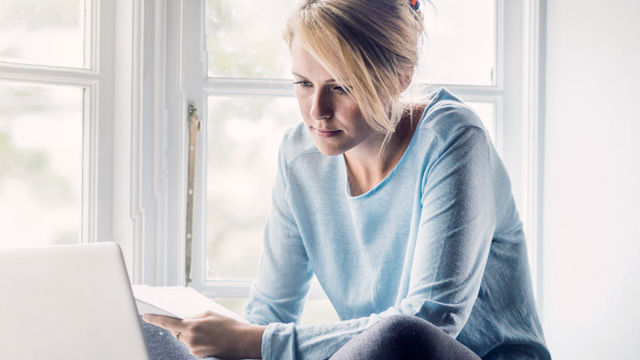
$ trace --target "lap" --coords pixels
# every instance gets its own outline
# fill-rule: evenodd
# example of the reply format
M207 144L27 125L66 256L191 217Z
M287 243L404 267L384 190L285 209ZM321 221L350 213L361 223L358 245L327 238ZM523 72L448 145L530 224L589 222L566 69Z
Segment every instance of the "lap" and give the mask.
M349 342L332 356L331 360L354 360L363 359L372 360L381 359L390 360L413 359L438 360L481 360L473 352L435 326L424 320L413 316L393 316L382 320ZM151 360L196 360L195 356L191 355L187 346L175 339L171 333L164 329L145 322L141 320L144 334Z
M398 359L453 360L479 360L480 358L470 350L438 328L430 323L417 317L400 315L385 318L349 342L330 359L334 360L351 359L355 360L360 359Z
M187 346L173 337L173 335L167 330L145 322L141 319L143 331L149 354L150 360L194 360L198 358L192 355L191 355Z

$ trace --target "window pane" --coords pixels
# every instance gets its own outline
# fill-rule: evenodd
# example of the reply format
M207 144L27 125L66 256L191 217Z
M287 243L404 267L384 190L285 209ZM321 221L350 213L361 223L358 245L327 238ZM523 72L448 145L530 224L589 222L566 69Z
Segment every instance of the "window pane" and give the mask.
M210 77L246 77L269 78L291 78L289 53L281 34L288 14L293 10L296 0L279 0L246 2L234 0L207 0L205 20L208 57L208 72Z
M416 82L425 83L471 85L493 85L496 60L496 7L495 0L465 0L439 1L433 0L433 7L425 0L422 8L424 12L427 35L424 40L419 66L416 70L415 78Z
M81 228L82 154L83 89L78 87L35 85L0 81L0 218L3 224L0 230L0 248L77 243L80 239Z
M248 303L248 298L219 298L213 297L212 299L216 302L228 309L241 316L244 316L244 311Z
M64 0L48 1L26 0L1 0L0 5L0 61L38 65L85 68L85 13L86 9L84 0Z
M300 323L303 325L330 323L338 322L339 318L329 299L307 299L301 316Z
M288 0L281 0L266 2L256 2L249 6L240 1L222 0L207 0L205 20L206 24L209 76L214 77L290 78L289 54L281 35L286 18L296 1ZM496 60L496 7L495 0L456 0L452 1L434 1L435 6L423 5L427 32L423 45L420 63L416 71L415 80L422 83L481 85L493 85Z
M495 103L491 102L465 102L477 113L481 119L485 127L489 133L490 137L495 143L496 139L496 132L495 109Z
M207 279L254 278L257 272L257 266L262 249L262 243L265 220L271 205L271 192L277 167L277 153L280 142L285 131L296 124L300 118L296 98L255 97L224 97L210 96L208 103L208 119L207 214Z

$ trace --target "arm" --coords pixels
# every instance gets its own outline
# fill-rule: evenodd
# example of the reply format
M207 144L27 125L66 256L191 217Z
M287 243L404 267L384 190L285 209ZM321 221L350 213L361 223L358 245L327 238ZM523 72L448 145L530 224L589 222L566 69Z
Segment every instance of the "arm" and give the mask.
M476 127L466 127L459 130L443 143L442 151L431 167L427 168L423 183L422 211L411 276L410 289L406 299L402 301L398 309L402 313L413 313L429 321L451 335L456 337L466 323L479 291L496 224L496 204L493 181L494 161L493 149L486 133Z

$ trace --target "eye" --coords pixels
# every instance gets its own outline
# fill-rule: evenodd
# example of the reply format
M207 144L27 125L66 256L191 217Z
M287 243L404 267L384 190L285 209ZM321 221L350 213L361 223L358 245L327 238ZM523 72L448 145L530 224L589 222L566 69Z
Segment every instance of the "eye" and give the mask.
M340 86L335 86L334 85L333 90L343 93L346 93L346 91L344 87Z
M332 90L337 92L340 94L347 94L351 92L351 90L349 87L337 85L332 87Z
M302 87L312 87L312 83L308 81L304 80L299 80L294 82L293 81L293 85L298 85Z

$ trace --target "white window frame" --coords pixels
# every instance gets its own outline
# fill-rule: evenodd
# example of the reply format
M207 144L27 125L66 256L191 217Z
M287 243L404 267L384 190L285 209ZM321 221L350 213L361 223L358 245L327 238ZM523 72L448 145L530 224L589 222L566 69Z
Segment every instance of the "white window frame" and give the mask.
M171 34L172 29L180 26L182 17L169 12L184 6L182 2L170 0L87 0L87 16L91 25L87 30L87 40L92 46L87 51L88 67L83 69L19 64L0 62L0 79L41 84L81 86L85 88L83 123L82 198L81 243L113 241L121 246L132 283L179 284L178 274L172 275L184 255L176 251L181 245L169 240L176 237L171 233L182 225L168 224L169 219L181 218L183 213L181 193L174 188L180 176L171 175L167 166L169 149L180 148L174 142L182 144L182 139L168 136L173 130L168 119L176 116L179 102L169 89L179 89L178 72L181 56L172 56L174 50L180 47L179 33ZM179 128L178 122L171 122L172 127ZM181 162L175 162L173 168L181 166Z
M85 56L88 65L85 69L0 62L0 79L34 84L79 86L85 88L83 119L82 176L82 210L80 243L117 240L114 234L114 211L115 207L114 192L117 185L115 164L119 158L129 159L126 149L118 151L114 134L120 130L124 124L129 124L129 119L121 118L116 122L117 116L126 111L127 105L124 99L132 100L125 95L116 96L117 89L127 90L131 88L127 82L127 70L119 60L129 55L122 51L130 48L130 33L124 32L116 26L117 18L123 15L122 8L124 0L108 1L86 0L86 20L88 24L85 29ZM124 247L125 253L130 255L130 248ZM133 257L127 256L127 261L130 265ZM123 244L132 244L132 240Z
M156 201L155 239L144 235L145 249L141 261L145 262L142 281L152 285L184 285L184 248L188 130L187 104L193 101L205 126L198 139L193 240L193 287L207 295L218 297L248 297L250 281L206 281L206 208L206 126L207 96L212 94L233 95L294 96L289 81L275 81L251 79L207 79L207 56L204 36L204 0L167 1L163 0L150 5L146 3L145 15L153 14L155 56L165 60L156 60L154 67L156 80L163 90L157 90L154 103L155 119L153 142L158 145L153 152ZM541 4L539 0L523 0L513 1L497 0L497 45L496 84L492 86L467 86L434 83L432 87L445 86L466 101L492 102L495 106L496 118L495 141L510 174L514 193L527 235L534 287L538 300L542 291L541 224L543 123L539 109L542 97L542 72L540 58L543 47ZM316 286L311 291L310 298L323 298L323 292Z

